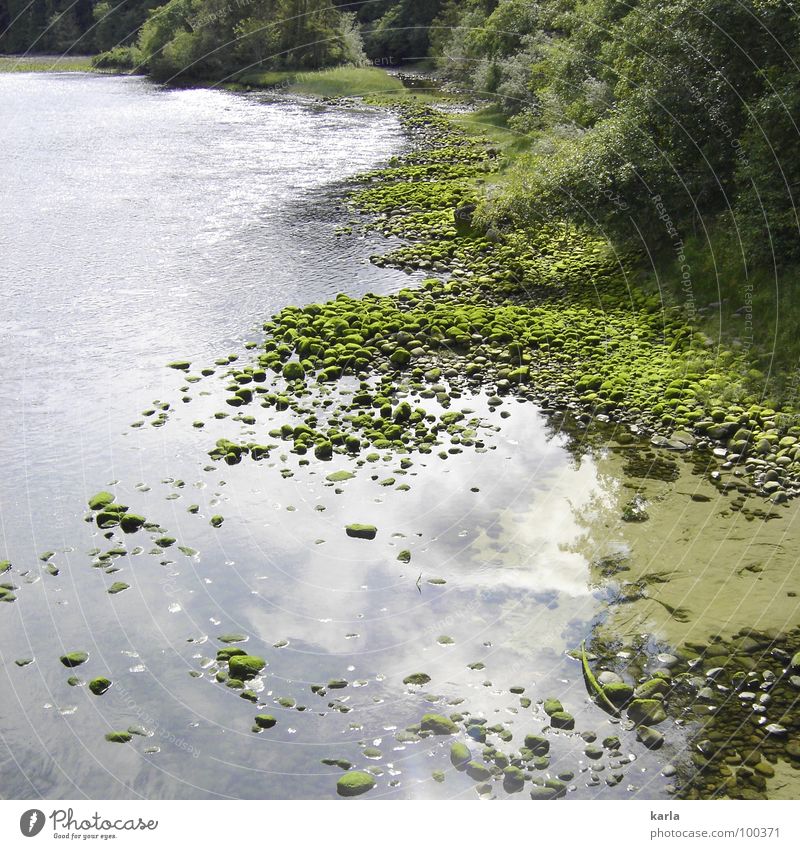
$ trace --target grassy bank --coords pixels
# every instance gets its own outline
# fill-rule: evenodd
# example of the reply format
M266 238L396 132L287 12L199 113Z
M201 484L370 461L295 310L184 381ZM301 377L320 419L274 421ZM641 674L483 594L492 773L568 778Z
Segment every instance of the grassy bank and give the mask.
M97 70L92 66L92 56L35 56L5 55L0 57L0 73L19 72L87 72Z
M350 97L376 95L396 95L403 92L403 85L399 80L378 68L337 67L325 70L309 72L287 72L269 71L244 73L236 78L237 85L254 88L278 89L291 93L324 98Z

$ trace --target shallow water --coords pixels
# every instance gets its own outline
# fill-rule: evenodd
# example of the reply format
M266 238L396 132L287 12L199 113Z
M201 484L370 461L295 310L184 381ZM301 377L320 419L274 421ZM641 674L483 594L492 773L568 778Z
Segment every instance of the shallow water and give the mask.
M566 430L535 405L507 400L493 411L482 394L452 402L482 418L485 450L416 456L408 469L388 455L366 463L339 457L327 463L274 452L270 460L228 466L207 457L217 438L269 440L265 432L286 419L272 410L247 409L255 424L213 417L226 409L219 373L193 384L164 364L181 356L193 360L192 373L230 352L247 362L246 340L258 338L257 324L283 305L406 286L407 275L364 262L384 241L333 234L349 217L338 205L342 179L383 162L404 143L396 122L384 113L206 91L172 91L130 78L0 74L0 109L9 137L0 245L4 254L3 408L0 557L13 560L17 602L0 605L3 794L10 797L334 797L339 770L319 760L336 757L383 770L372 797L474 797L476 782L449 766L449 737L399 743L394 735L430 711L480 716L514 734L509 752L548 723L536 701L556 695L576 717L576 732L621 735L625 760L590 762L578 734L552 733L553 764L542 776L570 770L574 797L663 797L668 790L661 766L684 755L682 729L666 729L667 746L652 754L588 700L578 663L566 654L606 619L610 592L595 563L618 552L646 573L653 550L670 563L677 558L675 512L692 491L710 486L679 457L677 479L646 490L651 522L634 528L618 518L638 479L619 445ZM108 486L132 509L159 523L178 543L160 551L147 531L107 538L84 518L86 497ZM228 633L241 633L248 651L267 659L256 707L215 679L210 661ZM61 653L88 650L90 661L73 672L83 679L105 674L115 683L101 698L69 684ZM637 625L621 635L648 633L668 645L686 637L682 630L636 601ZM139 723L151 733L124 746L107 743L103 734ZM376 540L349 539L343 528L354 521L376 524ZM97 566L92 550L124 546L111 572ZM158 399L171 405L163 428L141 414ZM768 526L788 534L795 508L780 508ZM278 725L257 735L250 730L255 713L274 714ZM349 685L317 696L310 686L344 678ZM401 679L419 671L433 679L422 688L406 687ZM324 477L345 468L356 477L333 486ZM118 579L131 587L116 596L105 590ZM54 550L52 576L37 555ZM612 787L604 779L614 771L624 776ZM208 524L214 514L225 516L222 528Z

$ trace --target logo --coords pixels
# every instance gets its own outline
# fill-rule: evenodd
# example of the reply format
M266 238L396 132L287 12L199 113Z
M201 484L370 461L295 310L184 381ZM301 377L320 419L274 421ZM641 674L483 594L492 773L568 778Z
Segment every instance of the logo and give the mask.
M20 829L22 834L27 837L33 837L39 834L42 830L45 824L46 820L44 813L40 810L36 809L31 809L23 813L20 819Z

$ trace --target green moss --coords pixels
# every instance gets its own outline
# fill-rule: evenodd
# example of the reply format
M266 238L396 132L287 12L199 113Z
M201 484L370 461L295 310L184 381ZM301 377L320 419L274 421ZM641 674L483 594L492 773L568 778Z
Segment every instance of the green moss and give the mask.
M69 668L80 666L88 660L89 656L87 652L79 651L73 652L61 656L60 660L63 665Z
M274 716L267 714L260 714L255 717L254 721L257 727L261 729L268 729L273 727L278 723Z
M224 523L224 517L220 515L215 515L211 517L209 523L213 528L218 528Z
M188 371L191 366L191 361L185 360L177 360L168 364L169 368L177 370Z
M129 585L123 582L114 582L107 591L110 594L117 594L122 592L128 589Z

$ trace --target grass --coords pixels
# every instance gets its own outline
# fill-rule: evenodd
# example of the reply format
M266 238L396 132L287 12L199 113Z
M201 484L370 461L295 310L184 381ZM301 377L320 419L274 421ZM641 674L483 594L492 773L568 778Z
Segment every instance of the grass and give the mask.
M674 255L656 256L650 269L641 275L643 286L650 291L657 291L667 304L678 305L685 309L697 328L723 347L748 351L754 366L768 380L767 385L773 400L797 404L800 385L797 378L800 365L800 302L796 294L800 289L800 267L772 268L748 268L732 233L718 223L710 232L708 238L694 237L687 239L684 248L685 262L678 261Z
M0 73L19 72L41 72L45 71L66 72L86 72L95 70L92 65L92 56L65 56L61 55L45 56L2 55L0 59Z
M400 94L405 90L400 81L379 68L361 68L345 66L325 70L309 72L255 72L242 74L237 80L238 84L258 88L277 88L293 93L328 98L377 95Z
M502 149L506 159L505 168L513 160L516 154L528 149L530 145L530 138L509 128L506 114L497 106L490 106L471 112L452 116L453 123L471 136L480 136L485 137Z

